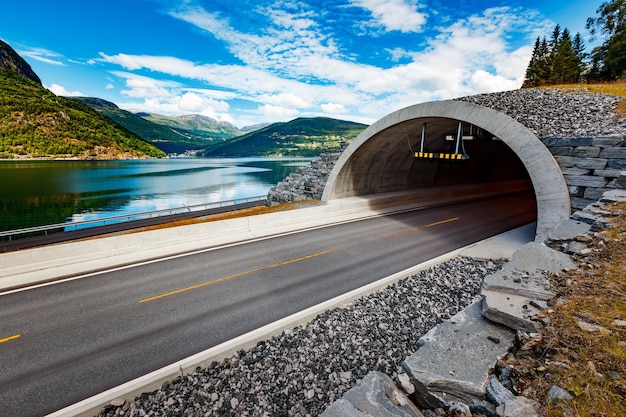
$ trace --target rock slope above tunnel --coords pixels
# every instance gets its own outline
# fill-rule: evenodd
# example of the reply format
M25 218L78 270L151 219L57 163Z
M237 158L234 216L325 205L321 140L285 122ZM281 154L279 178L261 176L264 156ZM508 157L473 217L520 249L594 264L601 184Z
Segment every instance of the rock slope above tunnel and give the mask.
M617 115L613 110L623 98L606 94L593 93L581 90L553 88L545 89L537 89L533 88L477 95L459 98L458 101L465 101L494 109L511 117L528 128L540 139L549 138L616 136L626 136L626 119Z

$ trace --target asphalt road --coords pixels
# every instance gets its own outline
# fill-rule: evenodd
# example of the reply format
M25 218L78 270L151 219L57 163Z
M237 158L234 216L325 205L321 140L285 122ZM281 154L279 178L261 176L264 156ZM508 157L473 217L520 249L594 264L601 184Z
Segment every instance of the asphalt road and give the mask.
M80 279L0 296L0 414L8 416L39 416L49 413L281 318L449 251L535 220L534 200L530 194L521 194L381 217L207 251L105 272Z

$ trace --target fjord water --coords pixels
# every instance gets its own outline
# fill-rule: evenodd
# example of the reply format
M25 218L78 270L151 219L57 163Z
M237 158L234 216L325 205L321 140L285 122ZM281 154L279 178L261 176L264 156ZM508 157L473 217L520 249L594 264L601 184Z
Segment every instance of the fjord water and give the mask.
M0 161L0 231L60 223L73 223L87 220L196 205L255 196L266 195L271 186L311 160L307 158L226 158L204 159L181 158L176 159L89 161Z

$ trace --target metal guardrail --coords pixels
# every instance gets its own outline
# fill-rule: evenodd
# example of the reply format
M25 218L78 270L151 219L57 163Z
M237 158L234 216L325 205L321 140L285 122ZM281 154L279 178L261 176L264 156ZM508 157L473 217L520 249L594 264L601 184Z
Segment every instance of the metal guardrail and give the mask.
M43 232L47 234L49 230L62 229L65 231L77 230L83 226L96 223L102 225L126 222L169 215L179 214L197 211L208 210L214 208L219 208L252 202L265 200L268 195L256 196L210 203L166 209L156 211L135 213L108 217L71 223L61 223L17 229L5 231L0 231L0 237L7 237L12 241L12 237L28 233Z

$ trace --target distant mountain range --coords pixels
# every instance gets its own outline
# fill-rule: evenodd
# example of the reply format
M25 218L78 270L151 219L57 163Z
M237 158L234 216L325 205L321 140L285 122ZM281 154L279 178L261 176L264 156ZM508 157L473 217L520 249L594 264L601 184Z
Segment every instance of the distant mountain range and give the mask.
M314 118L300 118L284 123L276 123L226 141L208 146L200 155L209 157L222 156L242 157L247 156L294 156L313 157L329 149L334 148L345 142L349 142L368 126L363 124L323 117Z
M324 117L295 119L289 122L259 125L240 129L227 122L220 122L214 119L200 115L167 116L141 112L133 113L119 108L113 103L98 98L82 97L71 97L71 99L84 103L168 153L180 154L192 151L198 156L214 157L223 156L239 157L252 156L315 156L324 151L352 139L368 126L366 125Z
M89 105L101 114L106 116L120 125L131 131L165 152L169 154L181 154L191 150L199 150L215 142L219 142L242 134L237 128L228 123L217 122L213 119L199 115L167 116L145 113L134 113L121 109L115 104L102 99L89 97L69 97L70 99Z
M99 98L87 97L58 97L42 86L39 78L25 61L7 44L0 40L0 137L0 158L105 158L162 157L166 154L190 154L209 157L226 156L236 157L257 156L313 156L355 138L367 125L329 118L299 118L285 123L263 124L239 129L231 124L200 115L167 116L140 112L134 113L121 109L113 103Z

